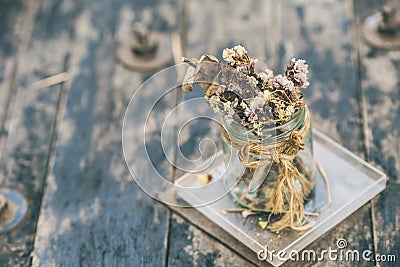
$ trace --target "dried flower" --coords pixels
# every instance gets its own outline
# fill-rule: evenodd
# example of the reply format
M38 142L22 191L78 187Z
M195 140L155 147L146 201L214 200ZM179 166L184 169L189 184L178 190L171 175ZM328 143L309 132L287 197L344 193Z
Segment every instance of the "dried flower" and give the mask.
M227 123L231 123L235 121L247 127L256 134L266 125L279 125L284 123L291 119L294 113L305 105L302 99L303 96L301 90L309 86L308 77L308 66L304 60L293 58L286 67L284 75L281 74L274 76L273 70L267 69L257 74L254 69L256 60L249 57L245 48L241 45L237 45L232 48L227 48L223 50L223 58L228 64L220 63L216 57L208 55L203 56L200 60L184 60L196 69L189 72L195 77L185 84L185 88L191 89L192 84L197 80L200 86L206 90L205 95L209 105L214 111L221 114ZM208 85L204 81L209 81Z
M287 106L285 112L285 116L290 118L295 112L295 107L293 106Z
M224 111L225 111L229 112L232 108L231 107L231 102L229 101L227 101L223 103Z
M244 47L240 45L237 45L233 48L236 53L239 57L243 57L247 56L247 52L245 48Z
M224 60L228 62L229 63L230 63L234 64L235 62L235 51L232 49L227 48L223 50L223 54L222 55Z
M306 88L309 86L308 77L309 72L308 70L308 66L305 61L301 59L297 60L293 58L286 68L286 74L287 76L297 87L302 88Z
M208 103L210 107L214 110L215 113L217 113L219 109L218 107L219 107L220 100L218 96L214 95L212 96L208 99Z
M249 79L250 84L253 86L257 86L258 82L256 78L252 76L250 76Z
M254 70L255 60L252 59L248 57L246 49L242 46L241 45L237 45L232 48L227 48L223 50L223 56L224 60L228 62L229 65L235 68L239 71L245 73L250 73Z
M273 78L272 83L273 87L278 90L285 90L290 92L293 91L295 87L293 82L288 79L287 77L280 74Z
M268 79L272 79L274 76L274 72L273 71L269 69L265 69L264 71L266 74L268 78Z

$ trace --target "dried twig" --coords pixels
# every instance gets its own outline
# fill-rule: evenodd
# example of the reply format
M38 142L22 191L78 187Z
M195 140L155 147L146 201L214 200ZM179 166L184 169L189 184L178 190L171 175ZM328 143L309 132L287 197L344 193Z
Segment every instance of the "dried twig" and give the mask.
M321 175L324 180L327 193L327 198L329 206L331 204L332 204L331 194L330 187L327 175L324 169L320 163L316 160L315 159L316 165Z
M34 90L41 90L49 87L66 81L69 79L69 74L66 72L62 72L64 73L57 74L38 81L32 84Z

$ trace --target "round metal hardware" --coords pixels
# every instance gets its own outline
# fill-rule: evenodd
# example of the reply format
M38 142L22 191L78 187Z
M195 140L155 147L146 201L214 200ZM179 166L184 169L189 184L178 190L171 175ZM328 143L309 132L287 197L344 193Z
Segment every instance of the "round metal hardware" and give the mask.
M400 15L394 7L387 5L382 8L380 12L375 13L366 18L363 25L363 33L365 41L372 46L377 48L390 50L400 48Z
M11 229L21 222L25 216L27 211L27 203L25 199L21 194L16 191L8 189L2 188L0 190L0 233L7 231Z
M168 34L157 32L149 32L147 29L140 25L135 25L133 32L133 40L129 42L119 44L116 51L116 58L123 66L133 71L148 72L158 70L166 66L172 62L173 57L172 57L170 36Z

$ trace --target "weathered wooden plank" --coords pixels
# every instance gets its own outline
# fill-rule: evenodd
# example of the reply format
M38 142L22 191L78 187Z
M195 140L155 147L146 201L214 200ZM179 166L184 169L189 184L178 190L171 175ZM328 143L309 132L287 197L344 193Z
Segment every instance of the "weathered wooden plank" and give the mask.
M274 12L271 5L267 3L260 3L256 1L249 1L241 3L239 7L236 1L230 0L215 3L212 1L201 2L197 1L192 1L189 6L188 11L188 16L190 23L188 34L188 49L186 57L190 58L194 57L198 58L202 55L206 53L215 55L222 59L222 52L224 48L239 44L245 46L250 53L250 56L258 57L260 61L269 62L269 58L272 56L267 46L274 46L274 40L269 39L272 26L272 19ZM257 32L257 38L253 35Z
M24 3L23 1L15 1L4 4L0 10L0 17L2 18L2 22L0 26L0 93L0 125L1 129L0 134L0 152L7 134L5 122L9 108L9 104L13 102L13 96L12 83L16 68L15 66L16 56L17 40L14 28L19 18L23 17L24 11L22 7Z
M305 93L305 98L310 108L314 127L320 130L358 155L363 156L363 145L356 79L357 69L353 58L355 54L355 42L352 30L353 11L351 1L281 1L277 11L280 15L279 29L281 28L278 49L279 58L278 65L281 69L292 56L306 59L309 64L311 76L310 87ZM329 248L336 249L336 241L341 238L347 239L348 243L347 249L355 249L360 251L373 250L370 214L370 204L367 204L346 219L332 230L306 248L318 251ZM340 261L332 261L325 257L323 261L319 261L317 265L322 266L352 265L352 262ZM309 262L292 262L288 265L299 266L297 265L308 266ZM372 266L372 263L361 261L359 266Z
M0 27L0 89L0 106L2 107L0 111L0 125L1 129L0 134L0 152L2 149L6 139L10 121L12 114L12 109L15 102L17 90L13 89L16 87L15 81L17 69L17 62L18 50L25 48L26 50L27 42L31 33L31 28L21 30L25 33L18 32L16 28L26 26L27 21L29 20L26 16L30 10L30 8L26 2L27 1L14 1L7 3L3 3L0 12L0 17L3 19Z
M12 92L5 119L5 127L7 135L1 153L1 185L18 191L26 197L28 204L28 212L23 222L14 229L2 235L0 242L0 266L20 266L29 264L38 215L42 196L43 182L46 171L48 155L50 150L53 126L54 126L60 90L60 84L37 92L32 89L32 83L43 78L37 71L50 64L60 73L63 69L68 50L69 28L57 21L57 16L63 14L65 24L73 16L55 1L44 1L40 3L31 1L15 2L20 12L16 13L10 5L13 1L1 7L1 11L15 17L15 22L5 23L4 36L10 37L9 42L4 50L5 62L13 58L15 64L11 83L7 84ZM42 30L51 24L57 35L52 35ZM52 47L46 51L42 48L47 46ZM6 90L1 92L7 96Z
M266 60L271 68L276 67L277 72L281 71L286 63L293 57L305 58L309 62L311 75L311 88L307 89L305 97L311 108L314 126L359 155L363 155L363 143L358 102L357 85L355 64L352 59L354 51L354 41L352 33L352 26L353 10L349 1L340 1L336 2L328 1L276 1L272 6L269 16L260 16L261 8L256 6L257 11L243 7L229 9L232 5L224 4L224 10L219 12L218 5L214 3L207 8L198 6L196 1L192 3L193 11L196 16L190 15L192 28L189 32L189 57L197 57L205 52L209 53L220 54L224 47L238 43L244 43L249 51L257 51L252 55ZM361 251L368 249L373 250L370 214L370 204L367 204L322 238L312 244L308 248L318 250L331 248L335 249L337 239L342 238L348 239L349 249L357 249ZM196 217L193 213L183 209L179 211L182 216L187 217L193 223L217 238L249 259L257 261L255 254L248 251L235 248L236 244L220 232L207 230L213 226L209 221ZM334 266L338 263L326 259L318 264ZM183 254L178 248L171 248L169 254L171 259L175 249L181 258ZM287 265L301 265L308 266L308 262L294 262ZM258 18L251 26L244 20ZM230 14L223 17L223 21L219 22L220 14ZM263 29L260 25L264 23L271 26ZM267 17L261 24L259 17ZM368 266L373 264L363 262L360 264ZM195 28L198 20L201 27ZM212 36L204 40L205 35ZM250 6L255 3L246 2ZM248 12L248 16L240 13ZM190 133L195 134L194 130Z
M274 40L269 41L268 36L273 34L272 19L274 11L271 2L265 1L242 1L239 8L237 1L189 1L187 8L188 27L186 58L198 58L205 53L217 55L221 59L223 49L238 44L243 44L253 57L257 57L262 61L274 60L270 52L275 44ZM215 226L211 221L192 209L173 209L183 216L187 217L188 221L179 219L176 215L172 216L170 231L168 258L168 264L172 266L224 266L228 265L237 266L251 266L258 263L255 254L221 229ZM187 157L193 159L199 157L199 141L207 137L215 141L218 147L218 133L213 131L209 120L194 120L179 135L180 150ZM185 115L188 119L190 114L194 117L200 115L214 117L213 113L204 102L204 106L189 107ZM201 90L184 95L184 100L202 96ZM251 258L252 263L232 251L238 250L245 257ZM207 233L200 232L188 222L197 226ZM209 156L205 150L201 156L205 158ZM183 172L177 171L176 175L180 176ZM182 167L178 159L177 163L178 167Z
M278 51L279 56L278 69L283 69L284 65L293 57L303 58L308 61L311 75L309 88L305 90L305 98L312 112L313 126L325 133L355 153L362 154L362 143L359 112L358 112L356 70L352 59L354 46L352 32L352 7L349 1L320 1L316 1L280 1L277 12L281 14L278 28L282 29L280 33Z
M233 252L228 251L230 250L234 251L246 260L247 264L253 264L259 266L270 266L268 263L259 261L252 250L244 245L234 237L216 225L206 217L193 208L180 208L172 207L173 211L180 216L181 216L186 220L179 222L182 226L174 226L179 227L185 228L190 227L186 224L190 223L191 225L200 229L206 233L204 238L208 240L209 236L215 239L214 244L210 246L218 250L222 243L228 252L220 253L221 254L228 253L229 255ZM184 238L176 238L176 235L181 231L175 230L171 231L170 246L182 247L181 243L186 242ZM187 261L194 260L194 259L187 257L183 260ZM177 245L173 244L174 240L180 244ZM177 221L176 220L171 222L176 225ZM177 254L181 256L182 253L178 251ZM176 258L171 261L177 262ZM174 215L175 218L177 215Z
M235 253L224 245L215 240L214 238L207 235L186 221L181 217L175 214L172 218L170 241L170 248L172 248L173 255L169 256L168 266L246 266L255 266Z
M400 122L399 118L400 110L400 86L398 78L400 74L400 51L383 51L370 47L365 43L361 34L363 20L369 15L381 9L382 2L373 2L362 0L356 0L355 5L355 10L359 35L358 35L360 70L360 83L365 103L364 112L365 116L367 153L368 159L385 171L389 178L386 190L373 200L372 205L373 231L377 255L395 255L398 263L400 259L400 208L398 204L400 200L399 194L400 190ZM379 266L395 266L394 262L381 262ZM395 5L397 1L388 1Z
M118 65L114 56L117 40L126 40L133 22L140 20L153 19L153 28L160 30L168 30L174 27L176 15L174 8L175 2L155 1L148 2L138 1L87 1L82 8L82 12L76 19L74 27L76 32L74 43L71 49L71 81L54 157L51 166L38 224L34 248L33 266L51 266L56 265L79 266L93 265L98 266L163 266L165 259L165 242L167 223L167 209L147 196L136 184L130 181L130 176L124 161L121 146L121 132L124 113L131 96L149 74L131 73ZM164 158L156 158L154 163L167 175L171 168L163 162ZM159 138L159 132L151 132L150 137ZM153 149L160 149L157 145Z

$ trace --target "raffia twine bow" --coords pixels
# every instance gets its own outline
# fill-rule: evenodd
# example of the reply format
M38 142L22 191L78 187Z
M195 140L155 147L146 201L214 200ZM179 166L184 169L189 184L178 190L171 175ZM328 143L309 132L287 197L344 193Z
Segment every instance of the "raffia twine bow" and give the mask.
M300 150L304 150L304 138L310 127L310 118L308 109L306 107L306 118L302 127L296 131L292 131L289 138L276 144L262 144L249 142L249 143L242 142L230 136L223 126L221 132L224 139L228 143L233 147L239 150L238 156L243 165L249 168L255 168L266 165L271 163L271 158L274 163L278 165L278 174L275 188L271 198L265 208L273 214L285 214L278 220L271 224L268 228L273 231L279 231L287 227L297 230L304 230L313 226L313 222L306 222L304 214L304 197L312 190L313 183L307 179L298 169L294 164L294 160L297 154ZM296 181L301 184L301 189L296 185ZM259 155L259 157L252 157L251 154Z

